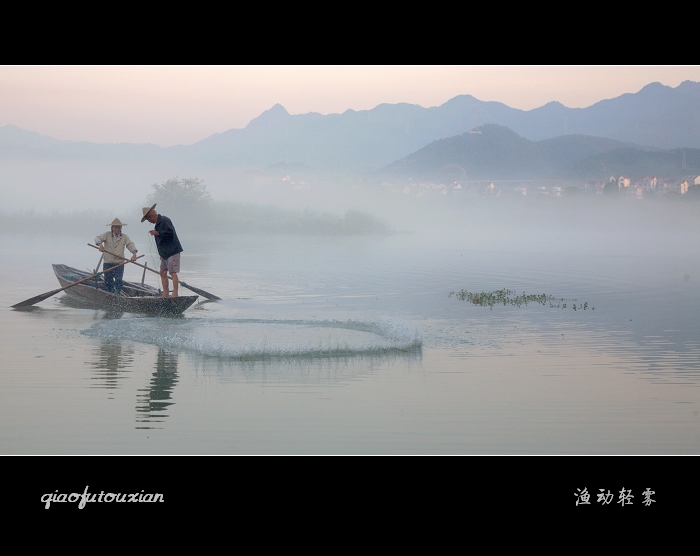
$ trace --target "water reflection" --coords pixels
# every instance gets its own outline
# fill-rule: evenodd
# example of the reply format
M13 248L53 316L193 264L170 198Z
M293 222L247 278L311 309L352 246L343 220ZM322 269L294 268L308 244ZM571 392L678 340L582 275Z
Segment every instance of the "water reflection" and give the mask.
M31 306L19 307L15 307L17 308L9 307L12 311L29 313L34 312L40 312L44 310L44 309L35 305L29 305Z
M103 305L92 303L87 300L80 300L68 296L64 296L59 299L60 304L68 308L94 310L100 319L109 320L113 320L120 319L124 316L125 312L114 308L105 308Z
M296 385L311 385L315 384L342 385L353 381L365 379L374 374L375 370L382 366L399 365L409 370L416 368L422 370L422 347L417 347L406 351L391 351L380 355L354 354L342 356L303 355L287 356L280 356L242 360L208 357L196 357L194 363L196 369L206 374L214 374L220 382L243 382L263 384L290 383Z
M86 300L78 299L67 295L63 295L56 300L61 304L66 307L78 309L98 309L99 306Z
M595 323L575 323L563 321L535 322L526 312L519 318L497 319L481 322L473 320L460 332L459 327L453 327L449 335L436 325L436 332L429 328L425 329L427 339L434 347L451 349L447 357L466 358L481 357L499 354L517 355L531 353L534 348L540 357L557 356L561 364L573 370L581 367L574 350L580 349L590 354L610 356L610 363L623 373L635 375L641 379L660 384L700 385L700 343L695 339L690 339L696 326L689 330L660 330L649 325L641 329L626 328ZM657 334L644 336L642 332L653 330ZM439 343L432 336L438 334L443 342ZM450 324L441 323L445 328Z
M101 388L114 389L119 388L119 381L124 378L124 373L129 371L133 367L134 359L134 349L128 346L125 347L120 341L114 340L101 340L99 347L93 349L92 352L95 360L89 363L94 372L91 380L96 382L91 383L91 388Z
M137 429L163 428L149 425L151 423L162 423L170 415L166 412L169 406L173 405L172 394L175 385L179 382L177 372L178 354L160 348L157 356L155 369L150 380L149 389L140 389L137 398L136 412L141 415L137 415ZM138 423L145 424L139 427Z
M615 352L622 361L627 363L628 368L626 372L636 374L642 378L658 383L669 384L681 384L697 386L700 382L700 346L694 341L676 341L668 337L659 336L646 338L643 343L638 344L635 352L626 354L617 346L611 346L611 351Z

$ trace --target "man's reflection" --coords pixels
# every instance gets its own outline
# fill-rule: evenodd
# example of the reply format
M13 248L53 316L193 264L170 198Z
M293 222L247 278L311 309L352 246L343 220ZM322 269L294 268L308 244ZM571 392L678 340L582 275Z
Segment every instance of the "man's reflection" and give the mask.
M140 389L141 393L137 395L137 404L136 409L141 415L137 419L137 423L151 423L162 422L168 414L164 413L169 406L174 404L171 396L174 386L178 383L177 366L178 355L159 348L155 369L150 381L149 389ZM155 428L150 426L137 426L137 428Z
M121 342L117 340L102 340L99 347L93 349L94 360L90 364L95 371L92 378L91 387L114 389L118 388L120 380L124 377L124 373L129 371L133 365L134 359L134 353L133 348L123 346Z

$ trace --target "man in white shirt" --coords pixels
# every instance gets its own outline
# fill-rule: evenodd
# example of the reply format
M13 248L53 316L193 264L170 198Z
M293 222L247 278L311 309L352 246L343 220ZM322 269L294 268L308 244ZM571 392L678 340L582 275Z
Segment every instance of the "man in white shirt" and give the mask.
M125 248L129 250L132 254L131 260L134 261L137 257L137 250L134 244L127 235L122 233L122 226L126 226L117 218L110 224L112 232L106 232L95 237L95 243L104 254L104 258L103 271L123 262ZM108 291L120 295L123 285L124 265L112 271L103 275ZM123 258L115 257L105 251L118 255Z

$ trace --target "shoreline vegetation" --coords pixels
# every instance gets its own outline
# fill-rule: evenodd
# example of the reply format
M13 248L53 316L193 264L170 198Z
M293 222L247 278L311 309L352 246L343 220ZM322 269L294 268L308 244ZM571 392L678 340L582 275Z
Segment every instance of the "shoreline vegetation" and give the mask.
M393 233L386 224L372 215L356 210L348 210L341 216L309 209L297 210L279 208L271 204L265 205L228 201L214 201L202 180L195 178L182 178L174 177L161 184L152 184L152 192L142 204L128 211L133 217L122 215L118 216L128 224L138 224L142 206L157 204L164 214L173 219L179 231L188 233L233 234L348 235L389 234ZM50 214L40 213L30 210L8 214L0 214L0 232L45 233L61 234L84 233L86 229L102 230L116 216L106 211L84 211L69 213L54 212ZM127 234L137 226L124 229Z
M222 202L213 204L210 211L200 219L190 215L185 217L177 211L168 211L167 215L177 224L179 229L206 233L243 234L353 235L385 235L393 233L385 223L369 214L359 211L349 210L342 216L311 210L287 210L272 206L265 206L242 203ZM0 213L0 233L27 233L63 235L76 233L84 234L86 229L103 230L116 216L105 211L91 211L42 213L29 210L7 214ZM133 218L118 216L128 224L135 224L124 229L128 235L134 228L138 229L140 207L128 212L133 214Z

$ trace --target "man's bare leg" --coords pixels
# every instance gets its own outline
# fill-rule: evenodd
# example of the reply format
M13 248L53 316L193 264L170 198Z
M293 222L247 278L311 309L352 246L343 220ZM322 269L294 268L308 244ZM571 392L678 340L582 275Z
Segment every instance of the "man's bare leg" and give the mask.
M178 297L178 292L179 280L177 274L178 273L171 273L171 275L173 282L173 297Z
M160 272L162 285L163 293L161 297L169 297L169 285L168 281L167 270Z

